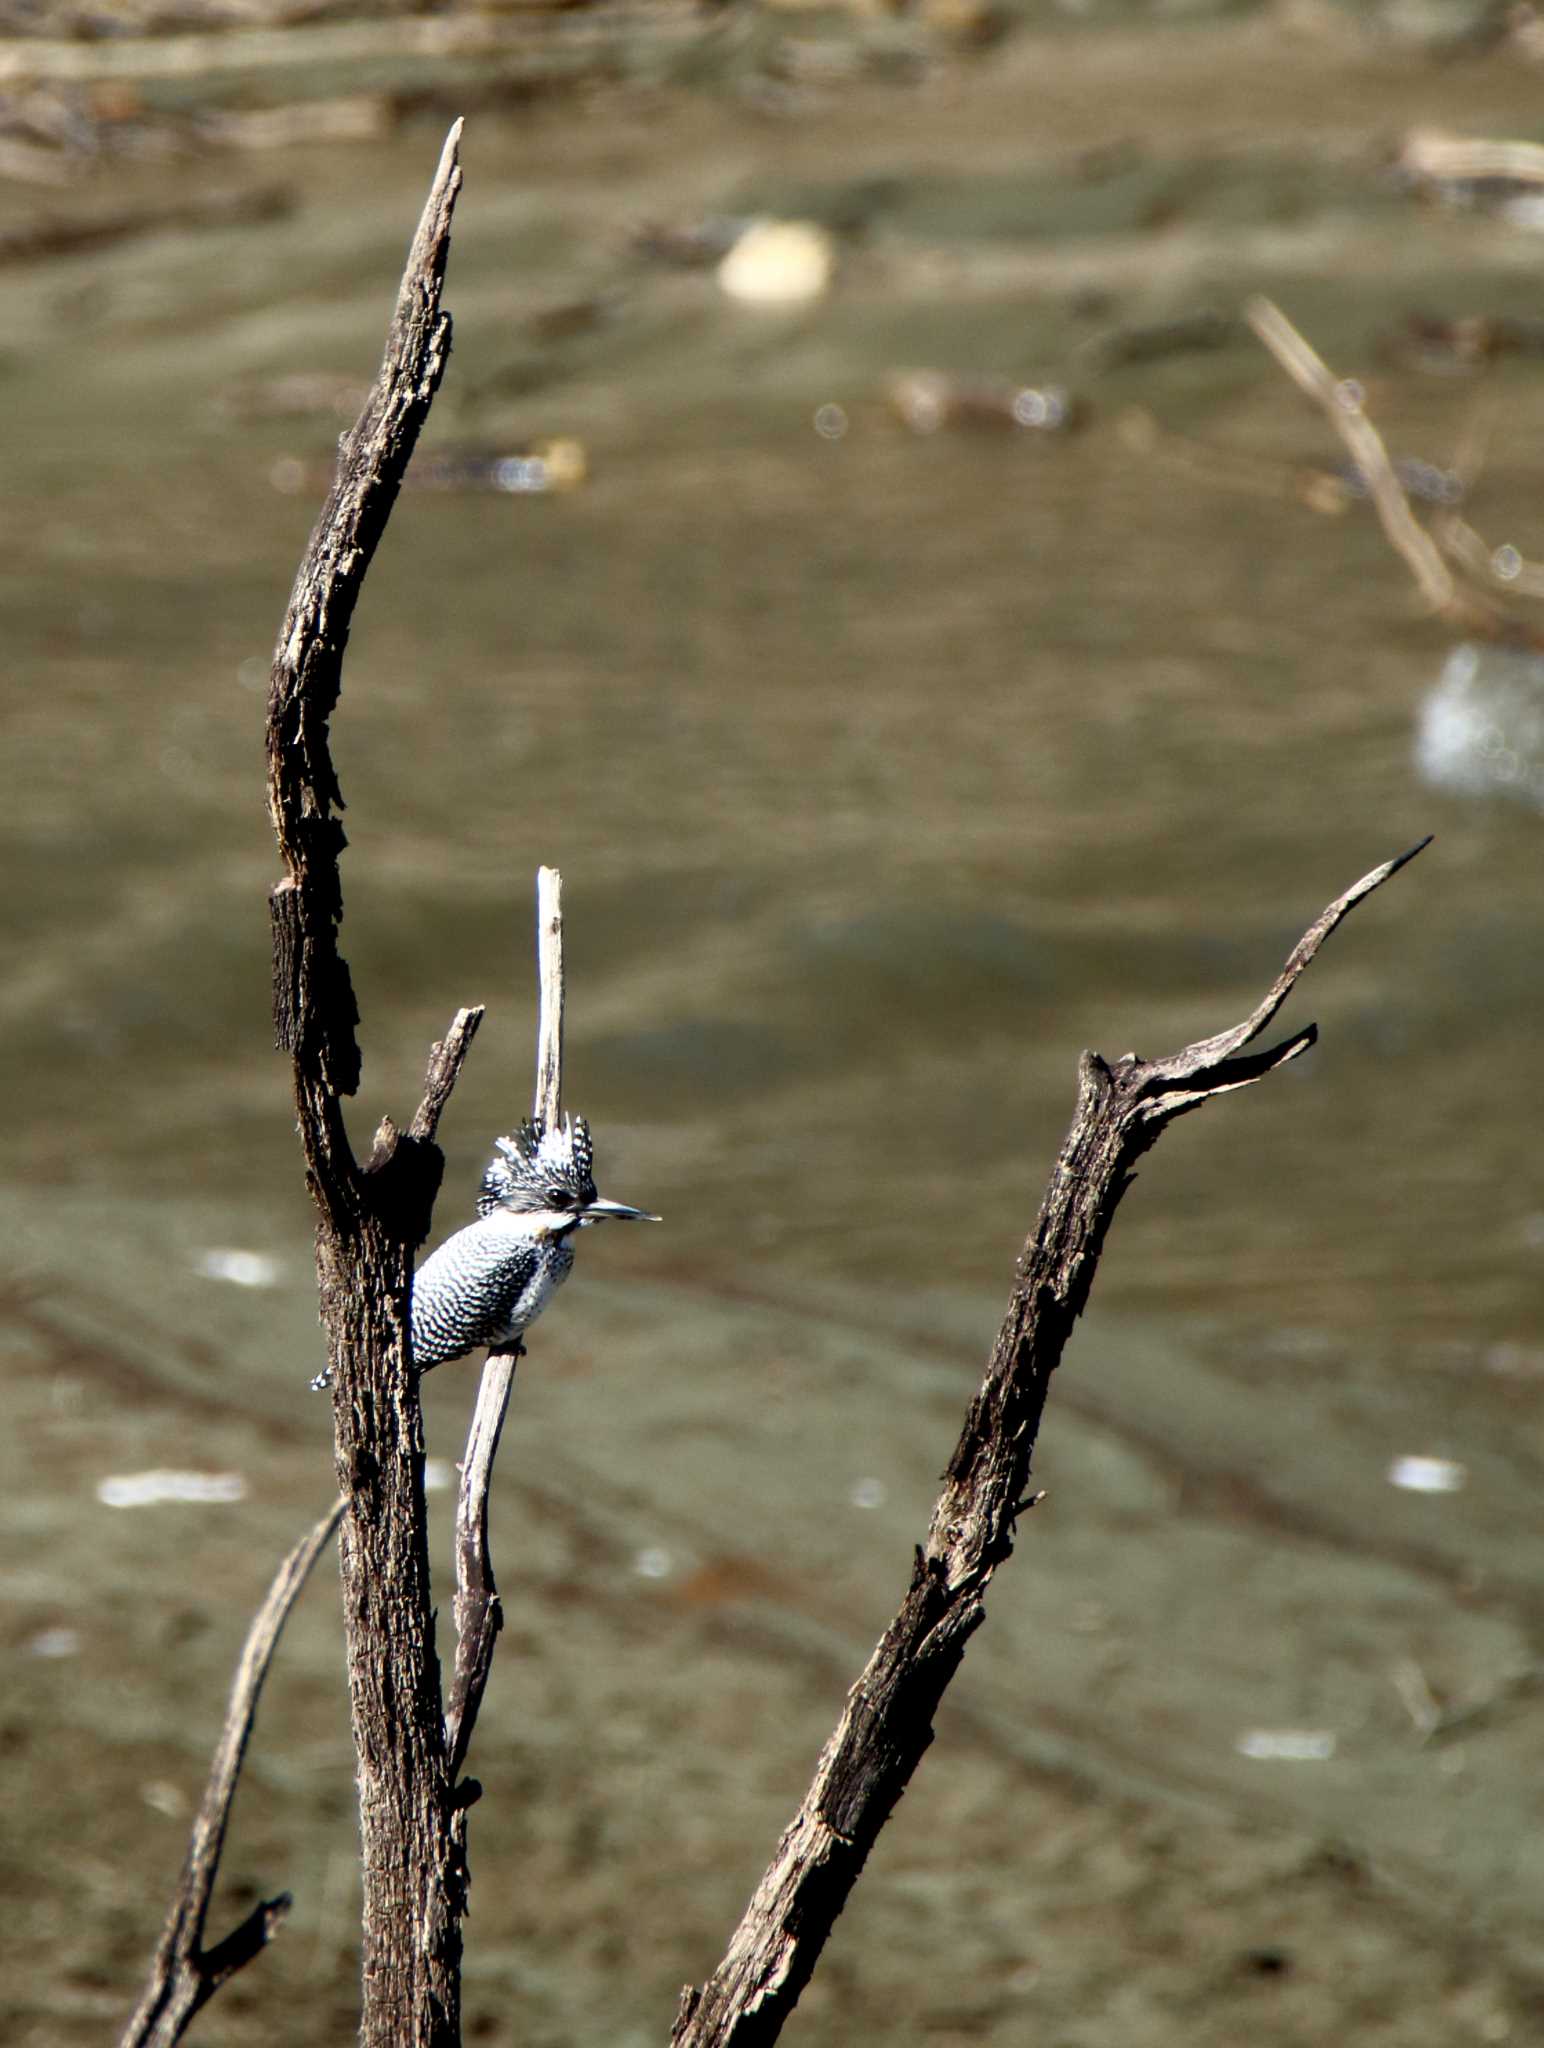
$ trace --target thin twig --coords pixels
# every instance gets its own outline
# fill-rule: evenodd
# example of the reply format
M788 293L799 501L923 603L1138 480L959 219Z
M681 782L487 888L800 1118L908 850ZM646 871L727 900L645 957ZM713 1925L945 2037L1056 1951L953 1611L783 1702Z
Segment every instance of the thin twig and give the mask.
M1302 1053L1315 1039L1312 1024L1259 1054L1244 1051L1270 1022L1319 947L1351 909L1419 851L1419 847L1373 871L1332 903L1305 933L1261 1004L1239 1025L1154 1062L1129 1054L1111 1063L1085 1052L1080 1065L1078 1107L1020 1262L1014 1296L955 1451L904 1601L852 1690L799 1811L788 1826L717 1971L705 1986L684 1991L673 2030L673 2048L759 2048L775 2040L804 1987L867 1855L932 1739L932 1718L983 1615L988 1583L1012 1551L1016 1519L1028 1495L1031 1458L1052 1373L1088 1296L1105 1236L1135 1164L1169 1121L1213 1097L1252 1083Z
M283 1626L320 1552L333 1535L347 1502L341 1498L285 1558L249 1631L235 1677L226 1716L192 1834L178 1891L167 1919L146 1991L121 2039L121 2048L172 2048L200 2008L224 1982L262 1949L290 1909L288 1893L260 1903L243 1922L209 1951L203 1947L205 1925L236 1788L261 1693Z
M1254 296L1246 303L1245 314L1253 331L1301 390L1320 406L1346 445L1366 484L1389 540L1407 564L1424 598L1435 611L1446 612L1455 600L1455 583L1434 543L1415 518L1380 435L1363 410L1359 388L1350 380L1338 380L1281 310L1263 296Z
M1510 639L1526 631L1500 607L1458 585L1435 540L1418 521L1382 439L1364 409L1360 388L1353 380L1337 378L1292 323L1269 299L1256 295L1245 304L1246 317L1256 335L1294 382L1322 409L1347 448L1368 490L1388 541L1408 567L1425 602L1433 611L1465 630Z
M459 1780L491 1670L497 1636L503 1625L503 1611L493 1574L488 1532L488 1498L492 1468L512 1391L520 1350L517 1345L490 1351L484 1366L463 1462L456 1518L456 1583L454 1613L457 1636L455 1664L446 1719L451 1776Z
M522 1348L518 1338L511 1347L490 1349L482 1374L461 1475L456 1522L456 1660L446 1720L452 1779L460 1777L488 1679L503 1613L493 1574L488 1533L488 1497L494 1461ZM532 1119L555 1131L561 1119L564 995L562 883L558 870L544 866L538 870L538 939L539 1007L537 1071Z
M536 1079L533 1100L533 1118L548 1130L556 1131L561 1124L564 1011L564 976L561 873L543 865L537 875L538 913L539 1021Z

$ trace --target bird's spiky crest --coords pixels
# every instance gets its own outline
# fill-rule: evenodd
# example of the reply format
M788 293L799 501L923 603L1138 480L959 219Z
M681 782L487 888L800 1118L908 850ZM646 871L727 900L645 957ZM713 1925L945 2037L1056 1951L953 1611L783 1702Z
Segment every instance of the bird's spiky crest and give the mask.
M565 1116L561 1125L549 1131L541 1119L524 1118L516 1131L495 1141L495 1156L484 1174L477 1203L478 1215L488 1215L501 1205L532 1211L557 1207L578 1207L596 1198L593 1170L593 1142L587 1121L581 1116Z

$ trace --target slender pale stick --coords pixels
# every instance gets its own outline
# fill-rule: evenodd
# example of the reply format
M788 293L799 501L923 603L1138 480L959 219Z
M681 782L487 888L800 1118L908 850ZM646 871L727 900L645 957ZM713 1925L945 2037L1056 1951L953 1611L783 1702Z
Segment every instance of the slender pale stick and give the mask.
M488 1495L493 1465L522 1347L518 1338L510 1347L490 1350L483 1371L462 1469L456 1521L456 1590L453 1602L458 1644L446 1722L452 1779L461 1773L487 1682L503 1614L492 1571L488 1534ZM561 1116L564 979L560 872L544 866L538 870L539 1027L533 1120L549 1131L559 1128Z
M564 1011L564 975L562 898L562 878L558 869L542 866L537 874L539 999L539 1026L533 1118L551 1132L559 1129L561 1119Z
M1257 295L1246 301L1245 316L1255 334L1302 391L1320 406L1346 446L1367 487L1387 539L1406 564L1429 608L1460 628L1499 638L1532 637L1498 605L1459 586L1431 534L1418 521L1380 434L1364 410L1360 387L1351 379L1339 380L1281 310L1265 297Z
M1345 443L1362 476L1389 541L1405 561L1426 601L1440 613L1452 610L1455 598L1454 580L1433 540L1417 521L1379 433L1362 408L1360 390L1352 380L1337 380L1319 355L1273 302L1257 295L1246 302L1245 316L1257 336L1297 385L1321 407Z

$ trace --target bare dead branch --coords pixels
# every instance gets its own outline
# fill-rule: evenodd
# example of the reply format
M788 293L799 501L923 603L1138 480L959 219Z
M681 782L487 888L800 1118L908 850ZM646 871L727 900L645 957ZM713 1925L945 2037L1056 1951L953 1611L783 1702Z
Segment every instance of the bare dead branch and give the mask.
M484 1017L484 1009L481 1005L458 1011L444 1039L436 1042L432 1049L425 1082L425 1093L410 1125L408 1135L415 1140L434 1140L440 1117L458 1078L473 1039Z
M1088 1051L1080 1062L1078 1104L1036 1223L1021 1255L1013 1298L953 1456L905 1598L854 1687L797 1814L789 1824L712 1979L683 1993L672 2033L673 2048L760 2048L778 2038L878 1835L932 1740L934 1713L978 1626L991 1577L1012 1552L1016 1519L1028 1495L1031 1459L1052 1374L1088 1296L1108 1228L1138 1160L1171 1119L1275 1070L1314 1042L1312 1024L1265 1052L1246 1054L1325 940L1352 908L1412 858L1419 847L1371 872L1328 907L1302 936L1264 1000L1241 1024L1153 1062L1130 1053L1111 1063Z
M522 1348L517 1345L490 1351L484 1366L461 1473L455 1531L457 1584L453 1603L458 1645L447 1716L451 1776L456 1780L462 1771L489 1676L503 1613L492 1570L488 1530L488 1495L493 1465Z
M539 1023L536 1079L533 1100L533 1118L551 1131L560 1126L562 1113L562 1075L565 987L563 947L562 880L559 870L544 866L538 870L538 937Z
M1528 639L1530 630L1493 602L1458 584L1432 535L1419 523L1382 439L1364 409L1360 388L1353 380L1337 378L1292 323L1269 299L1256 295L1246 303L1245 313L1252 330L1295 383L1321 408L1347 448L1369 492L1387 539L1408 567L1422 597L1431 610L1464 630L1506 640Z
M406 265L380 371L357 423L341 440L333 483L301 562L272 667L268 716L270 810L287 875L273 894L276 1033L279 1047L294 1056L298 1113L318 1201L334 1223L346 1220L352 1162L338 1099L356 1091L360 1068L353 989L336 941L342 903L338 862L345 836L334 811L343 805L329 750L328 723L341 688L342 661L357 597L448 358L452 323L440 304L453 207L461 184L458 121L450 132Z
M335 1532L346 1503L341 1498L285 1558L249 1631L235 1677L225 1719L191 1837L180 1883L163 1931L146 1992L121 2038L121 2048L171 2048L212 1993L264 1947L291 1906L288 1893L260 1903L241 1924L211 1949L203 1948L204 1930L234 1796L260 1696L283 1626L320 1553Z
M339 1543L353 1728L357 1757L364 1888L362 2041L366 2048L453 2048L460 2038L460 1922L465 1909L464 1818L452 1798L431 1598L418 1379L406 1356L413 1250L425 1235L444 1162L431 1137L475 1026L475 1013L463 1012L433 1055L424 1098L405 1137L385 1123L363 1170L349 1146L340 1099L356 1090L360 1068L353 987L338 945L342 800L328 743L354 605L448 359L452 324L440 301L460 175L458 121L449 133L403 275L380 370L356 424L341 440L333 483L300 565L272 668L268 730L270 810L287 873L272 896L277 1039L293 1060L297 1112L311 1190L318 1207L317 1254L322 1318L327 1330L338 1481L349 1502Z
M485 1362L461 1474L456 1521L456 1589L454 1605L458 1647L446 1723L453 1780L463 1768L489 1675L503 1613L493 1574L488 1533L488 1498L492 1468L523 1347L518 1340L511 1347L491 1350ZM538 958L539 1004L538 1045L533 1117L555 1130L561 1118L565 984L563 950L562 879L558 870L544 866L538 870ZM476 1781L457 1788L464 1805Z
M1337 380L1303 336L1272 301L1256 295L1246 303L1245 313L1252 330L1296 384L1324 411L1363 476L1388 539L1409 568L1425 601L1437 612L1447 614L1458 600L1455 582L1433 541L1416 519L1380 435L1363 410L1360 391L1352 380Z

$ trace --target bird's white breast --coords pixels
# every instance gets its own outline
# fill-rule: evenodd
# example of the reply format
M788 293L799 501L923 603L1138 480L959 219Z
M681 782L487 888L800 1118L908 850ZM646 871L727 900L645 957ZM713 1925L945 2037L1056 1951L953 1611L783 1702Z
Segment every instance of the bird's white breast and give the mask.
M536 1261L530 1278L510 1304L504 1334L512 1336L526 1329L542 1312L559 1285L567 1278L573 1263L573 1217L562 1212L541 1212L518 1215L502 1208L487 1220L509 1238L513 1247L535 1247L542 1255Z

